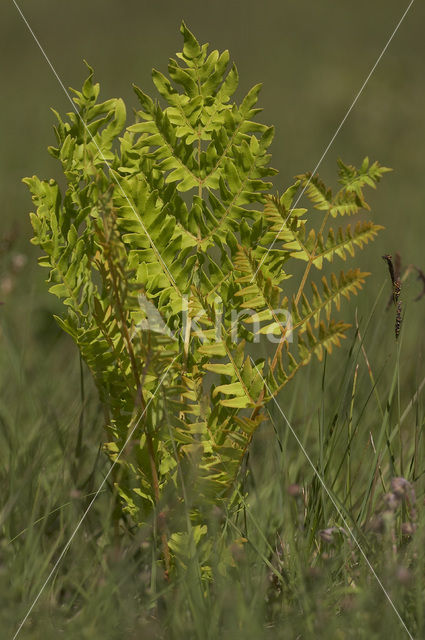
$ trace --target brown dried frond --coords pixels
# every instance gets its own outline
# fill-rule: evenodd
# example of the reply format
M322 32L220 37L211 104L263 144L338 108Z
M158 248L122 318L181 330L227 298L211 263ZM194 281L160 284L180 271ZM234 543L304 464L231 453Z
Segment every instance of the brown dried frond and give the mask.
M382 257L387 263L392 284L392 301L396 307L395 334L396 340L399 337L401 328L402 316L402 307L400 299L401 287L400 273L401 267L401 259L400 254L396 253L396 266L394 266L392 257L389 253L382 256Z

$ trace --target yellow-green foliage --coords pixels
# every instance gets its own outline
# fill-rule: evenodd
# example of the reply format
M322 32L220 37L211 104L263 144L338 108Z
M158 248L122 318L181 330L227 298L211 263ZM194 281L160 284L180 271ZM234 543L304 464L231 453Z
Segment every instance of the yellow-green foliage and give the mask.
M351 226L332 228L328 220L368 209L362 189L375 185L386 169L366 159L359 170L339 162L340 188L335 195L315 176L303 175L280 196L271 196L269 178L277 172L269 166L273 128L256 121L259 85L252 88L239 106L230 101L239 81L235 66L229 67L229 52L206 51L183 24L184 49L168 66L169 78L153 70L153 80L161 98L157 103L135 86L140 105L135 124L126 127L126 108L121 99L98 102L99 86L93 82L93 70L74 99L78 112L56 117L57 146L49 152L61 162L65 179L64 191L54 180L25 179L33 195L36 212L31 214L35 242L42 250L41 265L48 268L50 291L62 300L66 309L57 322L73 337L95 380L107 412L108 454L114 460L137 423L137 427L118 462L117 487L124 508L137 523L145 522L166 503L172 512L174 494L184 495L193 523L202 525L202 513L207 506L231 499L242 460L253 435L264 416L263 407L311 357L337 346L349 326L334 318L342 300L359 291L367 274L356 268L315 281L313 271L322 269L324 262L347 258L374 238L380 227L365 219ZM246 345L269 334L275 335L274 358L252 362ZM306 269L297 294L289 300L284 287L296 260L305 262ZM171 514L161 531L174 550L185 526L173 530ZM303 189L316 212L295 205ZM313 275L311 296L305 292L308 276ZM283 321L291 314L292 327Z

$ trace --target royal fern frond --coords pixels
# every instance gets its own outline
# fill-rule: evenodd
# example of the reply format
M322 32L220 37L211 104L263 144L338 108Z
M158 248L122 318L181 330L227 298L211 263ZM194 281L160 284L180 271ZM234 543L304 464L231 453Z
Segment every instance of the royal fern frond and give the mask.
M149 522L166 500L171 514L178 511L182 497L176 495L183 481L194 537L201 545L205 530L204 513L213 503L229 505L238 493L237 478L252 437L265 415L265 404L315 356L320 359L338 345L350 326L333 318L342 300L358 293L367 275L358 268L322 277L319 286L310 273L338 257L344 260L374 238L381 227L368 219L334 230L328 221L369 208L363 196L366 186L375 186L387 169L366 159L359 170L339 162L340 189L335 194L316 176L304 174L280 196L270 194L270 178L277 172L269 166L273 127L257 122L259 85L253 86L239 106L231 101L238 84L238 74L226 51L220 54L199 43L182 23L183 49L168 65L168 77L154 69L152 79L165 108L135 86L140 105L135 122L126 127L126 108L120 98L99 102L99 85L94 83L92 68L81 91L74 92L79 115L70 113L64 121L56 112L56 146L48 150L62 165L66 186L34 177L25 179L32 193L36 212L31 214L35 242L43 253L39 263L49 270L48 282L51 292L63 301L66 310L57 323L72 336L95 380L105 407L107 440L103 448L120 469L114 480L122 505L137 525ZM174 522L157 520L166 568L170 570L170 550L187 558L188 532L181 531L178 514ZM271 335L279 341L273 359L253 362L250 354L257 341ZM293 259L306 263L305 273L291 303L286 281L292 274ZM316 213L294 204L303 190ZM310 278L311 297L303 289ZM131 432L131 441L120 454Z
M310 262L319 269L321 269L324 259L331 263L336 256L346 261L347 254L353 258L356 248L361 249L366 244L374 239L379 231L384 227L377 225L371 221L358 221L353 230L349 224L345 229L339 227L336 233L331 227L325 237L322 233L316 234L313 228L306 237L304 228L294 234L294 240L284 244L284 249L290 252L291 257Z
M322 279L322 292L321 294L315 282L310 283L313 291L311 302L307 297L304 291L298 304L294 297L291 308L292 318L292 330L301 332L305 331L307 322L314 321L316 327L318 326L321 314L324 313L328 322L330 319L333 305L339 311L342 296L349 300L350 295L356 295L363 285L366 277L370 274L359 269L354 269L345 273L341 271L339 277L332 273L330 285L324 275Z
M270 369L266 379L265 389L266 389L265 401L267 402L278 394L283 388L296 374L301 368L309 364L313 355L322 361L324 350L331 354L334 346L340 346L341 340L346 337L346 333L351 325L340 321L338 322L331 321L327 324L320 322L317 333L314 332L309 322L305 322L306 339L299 332L297 342L297 352L295 357L288 349L285 354L287 362L284 361L284 357L281 352L278 358L276 367Z

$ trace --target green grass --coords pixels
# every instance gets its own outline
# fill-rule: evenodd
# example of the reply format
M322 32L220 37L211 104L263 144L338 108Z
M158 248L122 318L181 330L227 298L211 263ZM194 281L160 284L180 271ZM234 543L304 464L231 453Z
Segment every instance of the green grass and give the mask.
M232 638L404 638L409 637L347 529L355 536L413 637L424 637L424 572L425 554L423 402L413 396L420 383L412 356L415 341L409 317L399 345L392 339L392 312L384 313L387 289L360 322L361 341L353 330L343 349L306 369L270 408L270 421L260 428L247 460L238 508L230 513L215 512L208 523L208 539L214 550L211 582L200 581L197 558L191 558L170 583L165 581L149 525L136 532L115 517L115 496L108 480L19 634L20 638ZM5 305L2 327L0 430L0 476L2 495L0 554L1 638L12 638L111 464L99 450L103 438L101 406L70 340L60 334L41 311L45 298L16 296ZM410 482L416 497L407 488L399 500L383 499L391 490L391 479L402 476ZM279 410L280 406L331 494L325 490Z

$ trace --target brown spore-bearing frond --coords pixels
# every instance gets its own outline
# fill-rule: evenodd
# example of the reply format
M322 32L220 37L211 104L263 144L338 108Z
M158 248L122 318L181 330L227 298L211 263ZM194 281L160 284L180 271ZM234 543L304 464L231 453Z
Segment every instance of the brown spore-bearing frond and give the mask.
M402 318L402 305L400 300L401 288L401 281L396 275L392 257L390 254L386 254L381 257L386 261L388 266L391 280L392 282L392 300L396 308L395 333L396 341L400 334ZM400 268L401 262L398 254L397 253L398 258L396 264L399 272Z
M397 340L400 334L402 319L402 308L400 300L397 304L396 318L395 325L395 336Z

